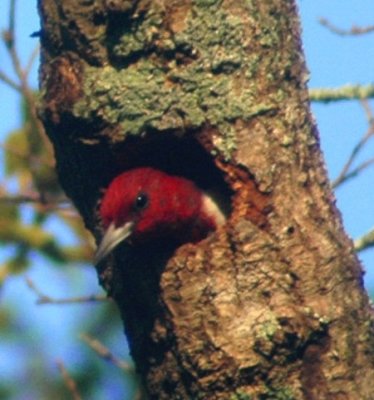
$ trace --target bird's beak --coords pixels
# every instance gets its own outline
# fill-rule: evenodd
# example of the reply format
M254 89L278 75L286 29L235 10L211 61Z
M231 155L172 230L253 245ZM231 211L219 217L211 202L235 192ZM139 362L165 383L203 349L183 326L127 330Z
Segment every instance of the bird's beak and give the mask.
M118 244L126 239L132 234L133 230L134 222L126 222L123 226L115 227L114 223L111 223L107 229L96 251L94 259L94 265L96 266L115 248Z

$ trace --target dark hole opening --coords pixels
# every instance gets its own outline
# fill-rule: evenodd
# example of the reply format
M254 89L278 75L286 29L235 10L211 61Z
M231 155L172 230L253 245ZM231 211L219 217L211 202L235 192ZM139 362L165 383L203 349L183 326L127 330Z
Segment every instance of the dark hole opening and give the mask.
M117 163L119 169L117 173L134 168L147 166L161 170L171 175L181 176L192 180L197 186L206 191L211 191L217 197L223 210L228 217L231 211L231 197L233 193L229 186L225 181L222 171L215 164L213 158L193 136L180 138L172 134L154 134L142 139L129 137L126 142L120 145L116 151Z

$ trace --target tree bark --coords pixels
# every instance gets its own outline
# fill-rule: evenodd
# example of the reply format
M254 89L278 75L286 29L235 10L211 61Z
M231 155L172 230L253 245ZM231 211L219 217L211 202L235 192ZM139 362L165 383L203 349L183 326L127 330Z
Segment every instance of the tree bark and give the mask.
M120 171L140 165L152 165L185 175L202 184L214 180L225 196L231 195L231 214L226 224L201 243L184 245L177 249L136 248L123 244L98 272L100 281L119 306L132 354L150 397L156 399L280 399L330 400L372 399L374 349L371 308L362 284L362 271L349 239L344 232L327 177L319 146L318 134L310 112L306 85L307 75L300 43L299 23L294 2L289 0L193 0L126 1L38 0L42 24L41 103L40 114L55 150L61 184L98 240L101 234L97 208L102 189Z

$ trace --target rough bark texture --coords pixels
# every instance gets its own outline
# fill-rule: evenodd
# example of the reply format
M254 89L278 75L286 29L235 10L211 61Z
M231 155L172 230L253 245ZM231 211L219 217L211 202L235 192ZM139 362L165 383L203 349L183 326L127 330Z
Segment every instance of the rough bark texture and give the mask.
M185 245L176 250L154 247L139 249L123 245L99 272L101 282L118 303L133 356L152 399L272 399L341 400L372 399L374 348L371 311L362 284L362 271L350 241L344 233L320 153L317 133L310 114L306 86L306 73L300 43L299 23L294 3L289 0L140 0L136 1L92 0L38 0L42 24L41 115L55 149L61 183L80 211L89 229L100 239L97 205L101 189L121 170L139 165L154 165L205 183L214 179L224 193L232 194L232 212L227 224L198 245Z

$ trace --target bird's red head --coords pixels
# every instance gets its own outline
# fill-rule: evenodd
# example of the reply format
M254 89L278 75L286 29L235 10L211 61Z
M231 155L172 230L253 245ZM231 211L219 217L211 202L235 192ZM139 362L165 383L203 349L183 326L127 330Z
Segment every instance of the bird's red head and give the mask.
M99 262L122 241L127 240L136 245L151 241L169 241L178 244L189 242L196 242L206 237L208 233L224 222L225 218L220 210L210 197L196 186L193 182L185 178L169 175L161 171L147 167L143 167L127 171L116 177L110 184L102 200L100 214L104 227L106 231L97 251L95 263Z

